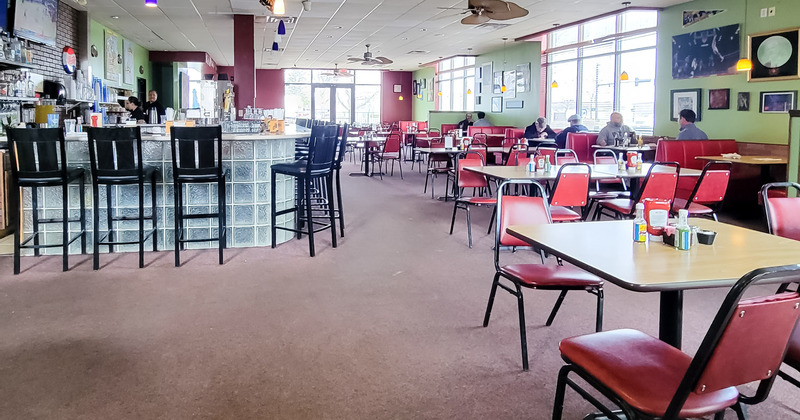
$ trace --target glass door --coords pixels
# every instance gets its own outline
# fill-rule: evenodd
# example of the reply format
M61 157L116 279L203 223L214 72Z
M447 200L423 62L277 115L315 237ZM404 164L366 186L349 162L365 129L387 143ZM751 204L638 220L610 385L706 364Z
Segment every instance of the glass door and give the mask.
M354 98L352 85L343 86L339 85L326 85L314 84L312 87L312 119L331 122L339 124L352 123L353 119Z

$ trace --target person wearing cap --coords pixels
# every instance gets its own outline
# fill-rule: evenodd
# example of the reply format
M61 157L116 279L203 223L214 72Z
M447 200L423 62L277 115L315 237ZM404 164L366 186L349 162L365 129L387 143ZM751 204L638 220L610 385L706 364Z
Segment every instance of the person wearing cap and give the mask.
M555 140L559 148L565 148L568 135L568 133L587 132L589 129L580 123L581 119L577 114L573 114L568 118L569 126L561 131L556 137Z

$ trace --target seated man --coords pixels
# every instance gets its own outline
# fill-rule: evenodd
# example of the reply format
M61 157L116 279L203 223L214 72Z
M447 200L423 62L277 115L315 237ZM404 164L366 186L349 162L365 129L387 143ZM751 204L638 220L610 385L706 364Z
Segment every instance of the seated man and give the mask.
M463 133L467 133L468 127L473 125L473 117L472 113L467 113L465 116L466 118L458 123L457 128L463 132ZM443 133L441 134L445 134L447 133Z
M486 115L485 112L479 111L478 113L477 111L478 120L473 123L473 126L478 127L488 127L493 125L487 120L485 118Z
M586 132L588 131L587 127L583 126L580 122L581 121L579 116L575 114L568 118L569 126L561 131L555 138L556 143L559 148L566 148L566 141L569 133Z
M527 139L534 139L547 138L554 139L556 138L556 134L550 127L547 123L546 119L540 116L534 123L527 127L523 136Z
M679 121L681 128L676 140L708 140L708 136L701 130L695 126L696 115L694 111L687 109L679 111Z
M618 140L622 140L626 133L632 137L632 130L627 126L623 124L623 116L618 112L613 112L610 116L610 120L604 128L598 133L597 144L601 146L614 146Z

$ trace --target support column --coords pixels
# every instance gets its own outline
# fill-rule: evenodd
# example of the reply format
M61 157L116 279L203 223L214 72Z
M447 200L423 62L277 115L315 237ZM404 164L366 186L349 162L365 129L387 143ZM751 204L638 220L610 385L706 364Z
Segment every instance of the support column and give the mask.
M254 15L234 15L234 26L235 30L234 43L234 68L235 104L238 114L248 106L255 106L255 80Z

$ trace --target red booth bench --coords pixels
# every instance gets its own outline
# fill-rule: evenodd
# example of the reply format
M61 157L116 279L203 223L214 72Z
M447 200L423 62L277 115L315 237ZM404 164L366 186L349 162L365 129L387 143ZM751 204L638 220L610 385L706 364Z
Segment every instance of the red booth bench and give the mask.
M694 158L698 156L711 156L738 152L737 141L730 139L724 139L722 140L659 140L656 149L655 161L660 162L678 162L681 168L688 168L702 170L707 161ZM680 176L676 193L677 198L688 199L698 179L696 176Z
M506 131L507 128L515 128L511 126L500 126L478 127L470 126L468 130L468 136L471 137L477 133L498 134L503 136L489 136L487 139L487 147L495 147L502 146Z

